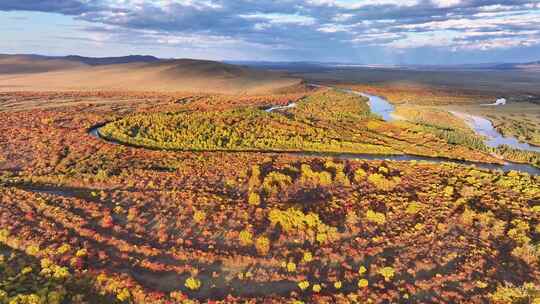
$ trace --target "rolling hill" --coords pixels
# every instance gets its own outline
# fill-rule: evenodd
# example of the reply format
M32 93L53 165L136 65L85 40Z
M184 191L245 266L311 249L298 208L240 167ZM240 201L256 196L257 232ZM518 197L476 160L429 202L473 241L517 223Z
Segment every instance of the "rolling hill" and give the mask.
M69 55L71 56L62 57L63 59L71 61L78 62L93 66L103 65L120 64L143 62L149 63L152 62L157 62L162 59L153 56L137 55L133 55L117 57L103 57L99 58L93 57L86 57L75 55Z
M48 72L52 71L65 70L84 67L86 65L82 62L73 60L69 60L66 58L59 58L47 57L36 55L0 55L0 75L5 74L27 74Z
M494 67L497 69L510 70L525 70L540 71L540 61L533 61L535 62L517 63L512 63L500 64Z
M91 58L75 56L61 57L47 57L32 55L1 55L0 60L0 91L61 91L94 90L147 91L178 91L234 94L245 93L264 93L269 92L300 83L301 80L290 77L286 74L250 68L213 61L185 59L164 60L149 56L136 56L101 58Z

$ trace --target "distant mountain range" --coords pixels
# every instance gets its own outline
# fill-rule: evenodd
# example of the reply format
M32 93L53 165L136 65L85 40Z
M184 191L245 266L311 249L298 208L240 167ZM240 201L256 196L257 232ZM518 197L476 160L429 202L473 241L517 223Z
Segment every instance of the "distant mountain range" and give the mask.
M510 63L500 64L495 66L496 69L507 70L523 69L526 70L536 70L540 71L540 61L533 61L535 62L521 63Z
M77 56L54 57L35 55L0 55L0 89L5 90L44 90L48 91L81 90L176 91L224 93L263 93L277 91L300 83L301 79L291 77L287 74L213 61L188 59L161 59L151 56L131 56L96 58Z
M490 63L468 64L444 65L407 65L364 64L340 62L322 62L310 61L288 62L256 61L227 61L228 63L269 69L294 71L298 70L305 71L309 71L326 70L330 68L343 69L354 69L358 68L375 69L391 69L414 70L536 70L540 71L540 61L529 62L525 63Z
M237 93L273 92L299 84L304 76L293 76L338 70L350 70L357 73L356 77L369 74L361 71L395 70L408 75L407 71L491 71L540 72L540 61L524 63L496 63L453 65L373 65L337 62L315 62L311 61L297 62L233 61L222 62L190 59L162 59L152 56L130 55L131 56L97 58L80 56L0 55L0 87L3 91L10 90L127 90L150 91L188 91L239 94Z
M427 70L483 70L487 69L496 70L540 70L540 61L536 61L523 63L490 63L468 64L444 65L396 64L392 65L378 64L363 64L351 62L330 62L308 61L222 61L227 64L254 67L265 69L290 70L316 70L332 68L361 68L384 69L404 69ZM37 70L42 71L48 69L55 69L63 62L66 66L76 67L82 65L95 66L119 64L140 63L154 63L162 61L169 61L172 59L164 59L148 55L132 55L116 57L87 57L75 55L61 56L48 56L28 54L4 55L0 54L0 73L2 73L2 60L8 59L12 60L17 59L28 62L38 62L43 68Z
M118 64L141 63L149 63L162 61L163 60L152 56L133 55L118 57L107 57L99 58L78 56L74 55L66 56L46 56L30 54L4 55L0 54L0 73L39 73L51 71L85 67L86 66L96 66Z

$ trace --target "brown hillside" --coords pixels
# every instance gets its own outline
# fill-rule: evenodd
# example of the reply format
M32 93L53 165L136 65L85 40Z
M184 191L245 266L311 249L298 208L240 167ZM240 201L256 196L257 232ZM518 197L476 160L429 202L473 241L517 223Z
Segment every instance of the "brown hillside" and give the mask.
M236 94L243 93L258 93L269 92L300 83L300 80L278 73L252 69L218 62L187 59L167 60L149 63L136 63L95 66L83 65L36 74L31 72L23 73L0 74L0 90L7 91L37 90L42 91L102 90L151 91L177 91L204 92Z
M66 70L76 68L80 68L86 66L84 63L62 59L56 59L27 55L0 55L0 74L26 74L39 73L62 70Z

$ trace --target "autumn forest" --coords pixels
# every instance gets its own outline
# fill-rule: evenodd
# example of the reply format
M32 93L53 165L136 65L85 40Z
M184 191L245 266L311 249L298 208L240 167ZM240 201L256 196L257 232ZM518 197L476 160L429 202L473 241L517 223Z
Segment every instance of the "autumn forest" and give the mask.
M487 170L470 164L490 164L496 167L509 161L538 167L539 153L516 151L509 147L491 148L460 120L441 109L403 108L396 112L405 119L388 122L371 112L366 98L328 87L297 86L286 91L264 95L227 95L182 93L86 92L57 93L31 92L3 93L0 98L0 303L442 303L531 303L539 300L540 266L540 176L514 170ZM425 161L368 160L360 157L340 158L339 154L425 156ZM269 107L295 103L290 107L269 111Z

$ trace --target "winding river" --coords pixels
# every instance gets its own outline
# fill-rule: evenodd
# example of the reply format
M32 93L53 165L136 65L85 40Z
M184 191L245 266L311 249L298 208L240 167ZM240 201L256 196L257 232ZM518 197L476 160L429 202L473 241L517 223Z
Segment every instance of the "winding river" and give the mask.
M461 165L472 166L482 169L490 170L515 171L524 172L533 175L540 175L540 169L531 165L509 162L502 165L443 158L411 155L389 155L367 154L339 153L313 152L289 152L267 151L261 151L260 153L275 153L288 154L296 156L311 157L332 157L337 159L352 160L376 160L399 161L413 161L437 163L449 163ZM528 150L528 148L537 148L520 142L514 138L503 137L493 126L489 120L481 117L458 112L451 112L455 115L463 119L479 134L487 138L486 145L496 147L502 144L506 144L517 149ZM391 121L395 119L393 115L395 111L395 107L388 101L381 97L344 89L339 89L341 91L365 97L369 99L368 103L372 112L386 121ZM105 138L100 135L99 130L103 125L99 125L92 128L87 132L92 136L102 140L105 140L113 144L123 144ZM297 103L291 103L285 106L273 106L264 111L271 112L295 107ZM318 85L311 85L315 87L323 87ZM540 149L531 151L540 151Z
M345 89L340 91L352 94L358 95L363 97L368 98L368 104L372 113L379 115L384 121L390 121L394 120L393 115L395 111L395 107L389 102L385 99L381 97L364 93Z
M540 147L532 146L526 143L520 142L517 138L513 137L506 137L504 136L496 130L491 121L483 117L455 111L451 111L452 114L462 119L478 134L486 138L485 144L490 147L496 148L503 145L506 145L516 149L536 152L540 152Z
M466 122L468 126L481 136L485 137L485 144L489 147L496 148L503 145L509 146L515 149L527 151L540 152L540 147L532 146L527 143L521 142L517 138L509 136L503 136L493 125L491 121L483 117L466 113L454 111L450 111L450 113ZM396 119L394 115L395 111L395 107L387 100L381 97L359 92L348 90L341 90L341 91L362 96L368 98L371 112L380 116L385 121L391 121Z

